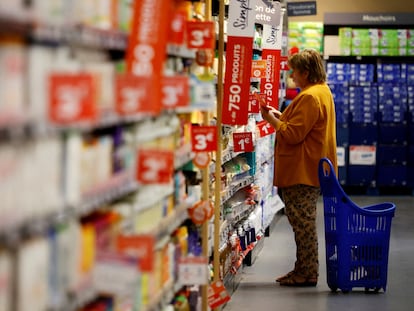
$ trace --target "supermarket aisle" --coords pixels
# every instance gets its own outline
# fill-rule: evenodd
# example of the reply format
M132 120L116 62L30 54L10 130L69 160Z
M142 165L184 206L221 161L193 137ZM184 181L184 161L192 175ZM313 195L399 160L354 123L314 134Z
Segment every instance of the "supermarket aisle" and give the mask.
M280 215L270 235L265 241L265 246L253 266L244 268L241 283L223 311L249 311L254 310L261 311L270 310L293 311L311 310L326 311L347 311L351 310L378 311L400 311L411 310L414 303L414 196L408 196L373 197L353 196L352 198L360 206L387 201L396 203L396 212L392 225L388 271L387 291L385 293L381 290L378 294L372 293L365 293L363 289L358 288L347 294L340 292L332 293L326 283L325 247L324 238L322 201L320 201L318 208L318 221L320 260L320 278L316 288L296 288L282 287L273 280L277 277L291 270L295 252L292 232L285 215Z

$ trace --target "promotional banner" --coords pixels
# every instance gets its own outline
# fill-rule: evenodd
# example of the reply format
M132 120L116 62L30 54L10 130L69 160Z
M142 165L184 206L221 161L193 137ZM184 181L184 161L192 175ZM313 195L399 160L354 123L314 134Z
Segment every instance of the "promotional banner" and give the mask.
M254 0L231 0L229 7L229 14L227 30L228 37L226 51L226 68L224 82L224 89L222 113L222 123L229 125L246 125L248 119L250 80L253 49L254 25L255 21Z
M137 0L132 3L134 3L132 20L132 27L129 39L126 56L127 72L139 77L151 79L151 87L145 91L151 95L151 102L155 110L158 114L161 110L161 79L166 55L167 33L169 33L170 29L172 7L171 0Z
M279 103L280 70L282 40L283 16L280 12L280 7L278 7L279 13L279 22L278 26L274 26L267 24L263 25L262 55L262 59L266 61L266 72L265 77L261 81L261 93L265 95L266 104L275 108L278 109Z

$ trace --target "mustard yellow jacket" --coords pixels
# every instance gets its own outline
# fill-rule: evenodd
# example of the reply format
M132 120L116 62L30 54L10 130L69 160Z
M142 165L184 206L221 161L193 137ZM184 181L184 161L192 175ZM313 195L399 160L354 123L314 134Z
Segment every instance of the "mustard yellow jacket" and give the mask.
M328 157L331 161L337 174L336 135L336 121L334 104L332 94L327 84L323 83L310 86L302 90L294 99L282 114L280 118L281 122L276 126L275 163L274 185L278 187L286 187L299 184L302 184L319 187L318 170L318 166L319 160L323 157Z

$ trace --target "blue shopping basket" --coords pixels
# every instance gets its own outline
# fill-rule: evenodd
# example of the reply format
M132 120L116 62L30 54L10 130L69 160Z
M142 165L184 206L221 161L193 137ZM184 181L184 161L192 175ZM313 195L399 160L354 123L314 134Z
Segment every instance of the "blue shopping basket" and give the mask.
M381 288L386 291L391 222L395 212L395 203L382 203L365 207L359 207L345 194L337 179L332 163L326 158L322 158L319 163L319 179L323 199L326 249L327 284L332 291L339 289L344 292L348 292L357 287L362 287L367 291L371 289L378 292Z

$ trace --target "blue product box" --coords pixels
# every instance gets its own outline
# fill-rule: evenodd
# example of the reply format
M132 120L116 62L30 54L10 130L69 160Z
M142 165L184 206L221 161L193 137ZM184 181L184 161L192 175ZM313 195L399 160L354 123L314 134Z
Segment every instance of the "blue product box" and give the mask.
M348 123L344 123L342 124L337 122L336 131L337 141L337 145L340 146L348 146L349 144L349 130Z
M395 123L381 123L381 121L378 125L378 144L407 144L408 138L408 128L407 124Z
M414 188L414 165L410 166L407 166L407 186L412 187Z
M408 166L413 166L414 168L414 144L412 144L407 147L408 153L407 151L408 161Z
M347 176L347 185L354 186L374 186L376 183L376 166L372 165L348 165Z
M349 145L376 145L378 141L378 128L376 123L360 123L350 122L349 127Z
M407 165L379 165L377 169L377 186L406 186L408 182L407 177Z
M414 146L414 114L411 115L411 120L408 124L408 143L410 146ZM413 157L409 159L413 159L414 162L414 157Z
M407 165L407 163L408 149L406 145L378 145L377 148L377 161L378 165Z

